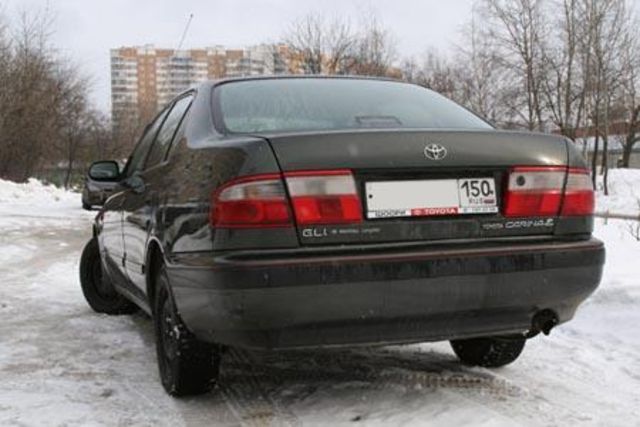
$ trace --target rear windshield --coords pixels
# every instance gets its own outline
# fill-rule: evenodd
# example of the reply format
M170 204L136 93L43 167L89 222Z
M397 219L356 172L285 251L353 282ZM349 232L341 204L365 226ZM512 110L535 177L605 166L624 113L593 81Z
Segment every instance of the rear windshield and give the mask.
M326 78L322 79L296 78L239 81L226 83L218 87L214 94L214 108L227 132L238 133L313 131L320 130L343 130L369 128L412 128L487 129L492 127L481 119L448 99L432 91L415 85L388 81Z

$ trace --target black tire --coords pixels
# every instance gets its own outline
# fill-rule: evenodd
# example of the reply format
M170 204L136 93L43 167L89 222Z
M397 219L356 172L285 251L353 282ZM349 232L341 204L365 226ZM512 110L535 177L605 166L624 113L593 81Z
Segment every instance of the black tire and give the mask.
M176 308L170 289L165 267L161 265L155 276L154 325L159 372L162 384L167 393L173 396L184 396L202 394L212 389L215 385L219 375L220 351L217 346L199 341L184 325Z
M85 210L91 210L92 206L84 202L82 204L82 208Z
M81 256L80 267L80 279L82 291L86 300L94 311L113 315L122 314L129 314L137 311L137 306L118 293L113 286L108 277L104 272L100 256L98 243L95 237L86 244Z
M523 350L526 340L524 337L484 337L479 338L456 340L452 340L451 345L455 353L462 362L467 365L491 368L500 367L509 364L516 360Z

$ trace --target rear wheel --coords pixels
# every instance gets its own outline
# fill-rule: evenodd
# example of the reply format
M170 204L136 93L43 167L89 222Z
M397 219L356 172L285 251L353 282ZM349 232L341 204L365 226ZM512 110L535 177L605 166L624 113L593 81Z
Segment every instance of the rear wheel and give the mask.
M170 394L176 396L194 395L204 393L212 389L218 378L220 358L220 352L217 346L199 341L195 337L186 327L182 321L177 310L171 294L164 266L161 266L156 276L156 289L154 305L154 321L157 355L160 376L164 389Z
M97 239L94 237L86 244L81 256L80 267L80 280L83 293L86 300L93 310L100 313L113 314L127 314L135 312L138 308L136 306L116 291L108 277L103 270Z
M526 338L522 337L482 337L478 338L456 340L452 340L451 345L455 353L464 364L491 368L504 366L516 360L521 353L525 344Z
M85 210L91 210L91 205L84 202L82 204L82 208Z

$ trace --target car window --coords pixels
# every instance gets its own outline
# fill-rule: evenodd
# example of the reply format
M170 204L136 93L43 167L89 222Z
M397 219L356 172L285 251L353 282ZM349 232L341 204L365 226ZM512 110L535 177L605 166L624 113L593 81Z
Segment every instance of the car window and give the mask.
M231 82L220 85L214 93L214 108L228 132L237 133L314 131L321 130L341 130L371 128L406 128L491 129L490 125L467 110L433 91L415 85L392 81L359 79L318 78L314 79L272 79Z
M171 111L162 125L160 130L152 147L146 162L145 168L151 167L159 163L164 159L175 133L190 105L193 97L191 94L176 101Z
M145 159L160 127L162 124L168 113L169 109L166 109L160 114L156 118L148 128L136 146L125 168L125 176L131 176L137 171L141 171Z

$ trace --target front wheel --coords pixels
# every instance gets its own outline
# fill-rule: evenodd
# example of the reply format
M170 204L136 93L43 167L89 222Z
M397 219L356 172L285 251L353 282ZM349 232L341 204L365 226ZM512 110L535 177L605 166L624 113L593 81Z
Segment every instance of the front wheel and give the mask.
M180 317L173 300L164 266L162 266L156 275L156 297L154 303L154 322L158 365L162 384L167 393L174 396L181 396L201 394L211 390L217 380L219 371L220 355L219 349L214 345L198 341L194 335L187 329Z
M136 311L137 307L116 291L107 275L104 274L97 240L94 236L85 246L81 256L80 267L80 278L81 286L85 299L93 310L100 313L113 314L129 314Z
M524 337L482 337L480 338L464 339L451 341L451 345L455 353L464 364L489 368L500 367L511 363L517 359L523 350L526 340Z

